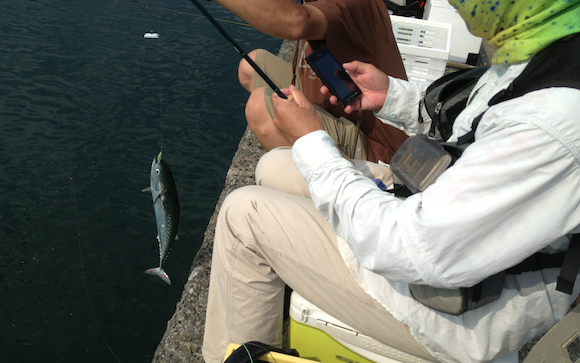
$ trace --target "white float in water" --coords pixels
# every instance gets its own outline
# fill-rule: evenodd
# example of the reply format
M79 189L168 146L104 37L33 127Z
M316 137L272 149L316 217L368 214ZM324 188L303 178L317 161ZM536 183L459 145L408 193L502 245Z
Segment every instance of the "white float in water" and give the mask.
M151 31L151 32L146 33L144 34L144 38L152 39L156 39L159 38L159 33L155 33Z

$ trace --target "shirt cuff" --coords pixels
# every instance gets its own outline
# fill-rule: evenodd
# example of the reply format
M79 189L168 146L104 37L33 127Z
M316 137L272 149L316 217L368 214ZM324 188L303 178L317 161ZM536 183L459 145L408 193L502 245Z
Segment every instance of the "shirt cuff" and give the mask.
M309 184L316 170L331 159L342 158L340 152L335 145L334 141L327 132L323 130L319 130L310 133L299 138L294 144L292 148L292 154L295 165L304 177L305 181Z
M389 76L389 89L383 106L378 110L373 111L375 116L384 123L392 126L404 131L409 135L415 135L421 133L426 133L430 124L430 118L424 114L424 122L419 124L419 103L428 84L419 84L395 78Z

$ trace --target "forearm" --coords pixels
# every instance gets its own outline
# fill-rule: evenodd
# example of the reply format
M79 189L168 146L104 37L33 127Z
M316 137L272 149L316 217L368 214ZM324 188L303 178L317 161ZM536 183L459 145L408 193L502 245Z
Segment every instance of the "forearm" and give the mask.
M219 4L231 11L258 30L264 33L278 38L291 40L304 39L324 39L326 32L326 20L320 10L312 6L306 5L301 5L292 0L219 0L214 0Z

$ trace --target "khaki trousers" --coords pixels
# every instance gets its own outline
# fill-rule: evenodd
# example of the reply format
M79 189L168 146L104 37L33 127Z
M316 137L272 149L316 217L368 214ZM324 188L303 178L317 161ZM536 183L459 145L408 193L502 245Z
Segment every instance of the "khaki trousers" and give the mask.
M203 355L206 362L222 362L228 343L244 343L253 339L276 346L281 346L285 283L306 299L341 321L387 345L416 356L436 361L410 334L408 327L396 320L376 301L364 292L351 275L343 261L338 248L336 235L327 221L318 211L310 199L261 186L249 186L234 191L225 200L218 217L214 245L203 349Z

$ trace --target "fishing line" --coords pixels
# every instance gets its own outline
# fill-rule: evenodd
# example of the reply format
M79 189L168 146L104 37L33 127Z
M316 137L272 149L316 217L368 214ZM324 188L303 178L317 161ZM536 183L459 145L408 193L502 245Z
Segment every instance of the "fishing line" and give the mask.
M163 116L162 103L163 95L161 85L161 74L160 70L161 66L161 40L157 39L158 44L157 46L158 50L157 55L158 64L157 68L158 74L158 83L159 95L158 93L159 101L159 122L160 136L159 147L163 152ZM157 28L158 26L157 32L160 32L160 14L161 13L157 12ZM158 5L160 0L157 0Z
M66 116L67 116L64 97L62 87L62 82L59 82L57 87L61 105L63 112L62 116L65 133L64 133L66 141L70 175L70 180L73 199L72 199L74 208L76 232L81 268L81 275L87 298L92 315L101 337L110 352L118 363L122 363L121 362L112 349L104 335L102 330L98 322L89 292L86 280L84 262L84 257L81 244L79 220L77 204L75 181L73 171L73 164L70 149L70 140L68 132L68 125L66 121ZM59 79L63 79L60 63L60 56L61 58L60 48L56 41L53 41L56 54L56 66L59 78ZM56 117L57 123L60 127L60 119L58 116L57 110L55 108L54 113ZM58 40L58 35L56 31L53 31L54 39ZM43 12L47 20L46 12L43 7Z
M180 11L164 8L151 6L142 4L132 3L122 1L118 0L108 0L110 1L126 5L141 7L149 9L175 13L181 15L185 15L194 17L203 18L204 16L196 14ZM250 24L241 22L222 19L215 19L218 21L226 23L229 23L242 26L252 27Z

